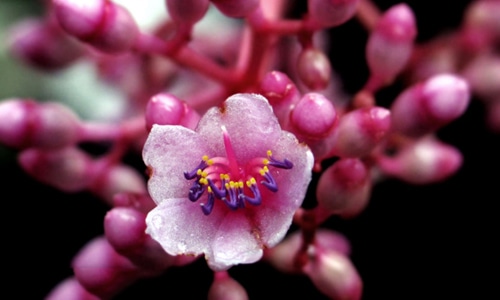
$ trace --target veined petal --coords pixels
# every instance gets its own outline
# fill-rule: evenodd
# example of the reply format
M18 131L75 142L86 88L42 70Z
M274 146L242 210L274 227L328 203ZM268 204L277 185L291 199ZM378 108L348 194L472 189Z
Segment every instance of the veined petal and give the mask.
M227 99L224 103L222 108L213 108L207 111L200 121L196 130L198 133L206 139L206 143L218 153L224 153L224 146L222 140L222 134L221 127L224 126L231 137L238 162L243 162L257 156L262 155L262 149L270 149L275 144L281 133L281 129L277 119L273 113L272 108L268 102L263 96L256 94L235 94Z
M193 162L199 162L202 156L213 153L207 146L204 139L199 136L196 132L181 126L161 125L153 125L151 131L143 149L143 159L150 172L150 177L148 183L148 189L151 196L157 204L168 198L177 198L186 197L191 184L190 182L184 179L183 172L189 170L194 167Z

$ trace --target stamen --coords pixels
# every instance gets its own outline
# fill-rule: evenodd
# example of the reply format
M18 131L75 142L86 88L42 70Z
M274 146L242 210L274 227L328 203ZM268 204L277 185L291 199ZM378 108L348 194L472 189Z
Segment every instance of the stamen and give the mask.
M276 159L272 157L272 151L268 149L267 154L269 160L268 165L284 169L290 169L293 167L293 163L286 159L285 159L282 161L276 160Z
M205 190L205 185L201 185L199 182L195 181L192 186L189 190L189 194L188 197L190 201L194 202L198 200L202 195Z
M210 165L207 163L208 159L208 156L204 155L206 156L203 156L202 160L196 168L195 168L190 172L184 172L184 175L185 179L190 180L195 178L198 174L198 172L204 169Z
M210 187L208 187L208 196L207 203L203 204L203 203L200 205L202 210L205 215L209 215L213 209L214 204L215 200L214 194Z
M266 165L260 172L260 174L264 177L265 181L261 181L261 185L262 184L268 188L270 190L274 192L276 192L278 191L278 187L276 182L275 180L269 171L269 170Z
M251 197L244 195L244 197L245 201L248 202L253 205L260 205L262 201L261 195L257 185L256 182L255 178L252 177L251 179L246 182L247 187L251 190L254 196L255 197Z

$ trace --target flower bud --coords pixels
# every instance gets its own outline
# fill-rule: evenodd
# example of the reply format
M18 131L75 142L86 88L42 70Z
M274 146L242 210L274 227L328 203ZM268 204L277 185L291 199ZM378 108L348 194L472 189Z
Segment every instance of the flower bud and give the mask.
M120 254L126 257L136 265L155 274L163 271L174 263L175 257L168 255L156 241L152 240L150 236L145 233L146 226L145 219L145 214L129 207L118 207L110 210L106 215L104 219L104 229L106 237L111 246Z
M282 127L287 127L289 119L290 112L294 105L299 101L301 96L295 83L284 73L277 71L273 71L266 74L260 83L259 92L265 97L266 97L273 108L273 111L277 117Z
M50 293L46 298L46 300L66 300L70 299L83 300L99 300L98 297L90 293L84 288L81 285L74 277L66 279L57 285Z
M354 158L344 158L337 161L331 166L326 169L321 175L316 190L316 196L320 209L326 210L331 214L339 214L348 217L358 214L367 204L371 194L372 183L370 179L370 171L367 167L361 160Z
M72 265L75 276L82 286L87 290L101 299L108 299L112 297L117 293L140 277L140 270L124 257L116 253L104 237L98 237L87 243L79 252L72 261Z
M335 251L322 249L319 247L311 247L309 262L303 267L303 271L311 280L318 289L320 291L331 299L346 300L354 300L361 299L363 286L362 280L359 275L355 267L349 259L344 255Z
M472 49L480 50L487 46L496 40L500 40L500 21L498 17L500 13L500 2L493 0L480 0L471 2L464 12L463 30L462 34L467 46L472 46Z
M132 48L139 33L139 28L129 11L124 7L109 0L88 0L84 1L68 0L53 0L53 8L60 25L66 32L104 52L109 53L118 53L126 51Z
M79 137L80 121L76 114L68 108L58 103L52 102L38 103L32 100L10 99L0 101L0 142L8 146L20 149L34 147L49 149L59 148L77 143Z
M368 155L387 135L390 129L391 123L390 111L381 107L367 107L351 111L340 117L334 135L334 146L332 153L337 156L344 157L362 157Z
M200 118L199 114L192 108L172 94L164 93L160 93L150 98L146 106L146 110L145 114L147 131L150 131L153 124L166 125L181 125L188 128L193 129L196 127Z
M391 82L402 70L406 65L410 57L413 47L414 40L416 36L416 26L414 14L409 6L405 4L399 4L392 7L387 11L383 15L369 37L366 48L366 58L371 74L371 80L376 82L369 83L371 91L375 90L380 86Z
M386 175L394 177L413 184L425 184L434 183L445 179L452 175L461 167L463 159L461 154L455 147L443 143L432 137L426 137L412 143L405 145L393 156L382 156L377 160L378 166Z
M290 124L293 130L299 137L302 136L306 138L318 139L329 135L337 121L337 113L331 101L321 94L317 93L307 93L298 101L290 115Z
M168 12L170 16L176 23L192 25L202 19L207 11L210 3L209 0L166 0L166 4Z
M248 16L252 12L259 6L260 0L210 0L224 15L231 17L239 18Z
M422 83L416 84L410 87L397 97L391 107L392 125L392 129L397 132L413 137L418 137L432 132L449 123L463 114L468 106L470 99L469 85L465 80L455 75L449 74L442 74L431 77Z
M210 288L208 292L208 300L248 300L248 296L246 291L242 285L235 280L225 271L224 271L214 273L214 279Z
M20 152L18 159L22 168L30 175L41 182L65 192L78 192L87 188L94 177L93 167L93 163L90 157L82 151L76 148L69 147L61 149L48 151L32 148Z
M327 56L321 50L310 47L302 50L298 57L297 66L297 70L298 76L305 85L308 88L312 90L321 90L326 88L330 81L331 77L331 69L330 62Z
M99 173L89 186L90 190L106 202L112 205L115 194L126 192L131 193L146 193L146 185L143 176L135 169L123 164L108 166L106 161L104 163L104 170L95 171ZM98 165L97 162L95 166L97 170Z
M265 253L264 259L281 272L288 273L296 273L301 271L297 269L296 256L302 245L303 240L301 231L295 231L288 236L276 246L267 250ZM323 248L332 250L345 255L349 255L351 251L351 246L349 241L346 237L339 233L328 229L321 228L316 231L314 244L319 245Z
M51 71L60 69L66 67L77 59L82 55L82 47L57 26L53 26L44 21L33 19L27 19L18 23L9 30L8 44L13 55L28 65L42 70Z
M490 54L480 54L468 63L461 73L464 78L470 85L472 92L478 96L484 101L492 101L493 99L497 99L500 94L500 57Z
M337 26L345 22L354 16L359 0L308 0L308 11L309 15L313 28L319 29L327 27L332 27Z

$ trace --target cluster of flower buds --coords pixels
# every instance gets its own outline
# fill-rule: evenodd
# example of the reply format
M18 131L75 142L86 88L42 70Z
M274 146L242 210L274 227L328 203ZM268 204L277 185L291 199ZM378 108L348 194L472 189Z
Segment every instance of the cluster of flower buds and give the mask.
M363 277L350 257L351 245L345 236L323 226L330 217L355 218L368 207L374 185L390 177L418 186L443 181L456 173L464 161L459 149L440 140L435 133L464 114L473 95L478 95L488 105L492 128L500 129L500 56L493 50L500 42L500 1L475 0L465 13L463 25L453 36L418 45L416 17L410 5L399 3L382 12L371 0L308 0L300 18L287 17L288 0L164 0L164 16L151 31L144 28L125 0L47 0L45 16L23 21L12 28L8 43L12 54L27 65L45 71L61 71L83 61L97 67L96 76L121 92L126 112L113 121L84 120L66 104L29 99L11 98L0 101L0 143L16 151L20 168L37 181L67 193L90 192L110 207L103 221L105 233L88 242L71 261L74 275L55 286L46 299L111 299L141 278L158 276L171 266L185 266L203 257L214 274L207 299L248 299L247 289L227 271L234 266L264 261L283 273L302 274L325 296L331 299L362 299ZM356 18L368 32L365 53L368 75L362 88L347 97L336 88L342 83L330 61L328 44L323 33ZM382 105L377 92L400 81L405 83L390 105ZM142 169L125 163L127 154L143 157ZM97 156L87 149L94 144L105 149ZM303 205L308 194L314 204L310 209ZM292 223L299 229L290 233Z

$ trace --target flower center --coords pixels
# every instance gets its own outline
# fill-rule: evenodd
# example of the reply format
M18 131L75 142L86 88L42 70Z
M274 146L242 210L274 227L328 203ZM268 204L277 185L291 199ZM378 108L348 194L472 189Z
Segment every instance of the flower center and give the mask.
M278 192L278 186L268 167L286 169L290 169L294 166L289 160L285 159L281 161L274 158L271 150L267 150L265 157L256 157L248 161L243 168L238 165L230 139L226 129L222 127L226 157L213 157L203 156L199 165L190 172L184 172L184 176L186 180L194 180L193 184L189 190L188 198L193 202L197 201L206 191L208 195L208 200L200 205L204 215L209 215L212 211L216 200L220 200L233 210L240 208L244 208L246 203L253 205L258 205L262 203L262 198L259 186L263 186L273 192Z

